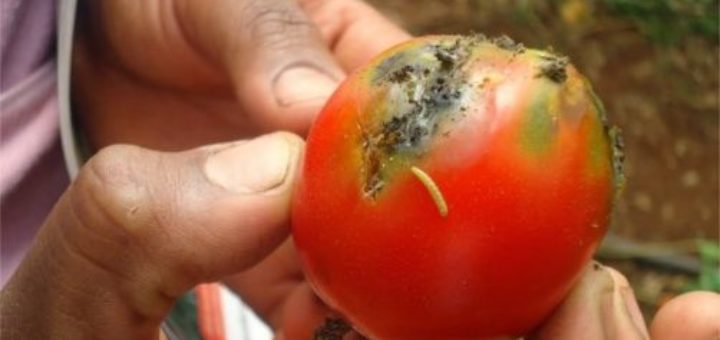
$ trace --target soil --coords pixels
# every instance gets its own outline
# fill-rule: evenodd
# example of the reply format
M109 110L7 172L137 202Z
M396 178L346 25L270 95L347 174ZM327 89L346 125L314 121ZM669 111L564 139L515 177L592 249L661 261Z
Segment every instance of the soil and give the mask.
M668 242L684 242L689 239L702 238L719 242L718 195L718 108L719 60L720 50L717 37L699 34L688 34L671 43L656 41L652 32L634 20L606 6L607 1L558 0L552 1L449 0L443 1L421 0L367 0L375 7L415 35L450 33L480 33L490 36L507 35L526 46L552 49L570 60L590 80L608 112L609 121L622 129L625 145L627 186L617 205L612 233L641 243ZM636 291L647 317L651 317L657 307L693 277L651 269L626 261L611 262L628 276ZM665 20L665 29L671 32L680 25L673 20Z

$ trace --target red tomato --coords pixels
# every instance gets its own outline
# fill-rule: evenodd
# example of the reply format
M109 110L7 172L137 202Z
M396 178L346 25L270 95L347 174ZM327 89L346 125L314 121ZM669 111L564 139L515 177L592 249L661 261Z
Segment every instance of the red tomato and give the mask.
M560 303L606 232L621 154L615 147L603 117L603 109L584 78L564 58L542 51L527 49L505 38L488 40L482 37L437 36L417 39L391 49L348 78L320 114L308 137L305 161L293 201L292 231L308 279L325 302L343 314L362 334L375 339L452 339L525 334L536 326Z

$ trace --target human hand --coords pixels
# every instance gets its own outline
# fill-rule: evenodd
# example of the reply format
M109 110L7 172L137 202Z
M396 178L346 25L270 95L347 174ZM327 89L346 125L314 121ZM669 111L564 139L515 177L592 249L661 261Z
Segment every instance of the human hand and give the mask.
M94 159L58 205L25 264L2 295L3 334L43 338L49 334L61 337L137 338L158 336L157 326L175 296L196 283L210 281L238 272L226 280L286 339L311 332L329 312L312 293L295 263L290 242L275 250L286 234L285 217L286 181L271 198L218 193L201 166L207 148L176 154L164 154L131 147L112 147ZM166 150L177 150L281 128L302 132L343 74L392 44L405 38L404 34L355 1L301 1L315 28L308 28L305 19L289 1L236 1L248 5L241 16L223 4L187 1L185 12L166 0L149 9L147 3L109 2L90 3L83 27L89 30L101 28L101 32L85 33L77 40L74 93L90 137L96 147L126 141ZM252 161L242 161L240 156L225 161L252 165L257 171L239 172L232 182L260 183L267 169L255 158L266 154L254 146ZM279 74L292 69L292 65L319 69L320 77L301 69L290 86L279 86ZM196 36L188 38L178 25L185 20L197 28ZM244 18L254 18L251 26L233 30ZM286 34L295 27L305 28L300 35ZM278 100L283 90L296 100ZM244 37L237 42L222 40L237 34ZM573 324L560 323L556 328L562 330Z
M59 338L150 339L160 337L159 326L177 297L198 283L218 280L239 272L228 281L248 295L250 302L277 333L277 339L310 339L313 331L331 312L312 293L295 264L291 243L276 247L288 237L289 200L303 146L302 139L287 133L276 133L248 141L212 145L178 153L163 153L126 145L115 146L102 150L83 167L78 178L60 200L42 228L30 253L0 295L2 334L10 338ZM547 339L643 339L648 335L627 282L616 271L591 264L565 301L532 338ZM661 312L652 328L657 339L683 338L689 334L717 335L720 297L713 293L695 294L671 303Z
M345 74L383 50L407 38L406 34L361 1L274 0L270 1L250 0L205 2L201 1L166 0L152 3L119 1L85 2L79 15L79 27L75 42L73 72L73 93L76 112L81 114L82 125L94 148L126 142L162 150L182 150L204 144L237 139L280 129L305 132L317 112ZM275 324L277 301L284 298L302 276L290 246L283 246L255 268L226 281L270 322Z
M249 141L212 145L178 153L163 153L121 144L102 150L83 167L77 179L59 201L42 227L30 252L0 295L3 339L90 338L144 339L159 337L158 327L176 298L196 284L216 280L251 267L276 248L288 235L288 209L291 189L303 146L302 139L287 133L275 133Z
M409 36L364 3L356 0L232 0L214 1L170 0L130 2L119 0L82 2L74 49L73 82L74 110L81 114L84 129L94 147L98 148L120 142L128 142L162 150L182 150L205 144L244 138L271 131L286 130L302 134L307 130L316 113L346 74L378 53Z
M586 339L590 340L615 339L629 340L640 339L666 340L679 339L717 339L720 333L720 295L710 292L695 292L682 295L672 300L660 309L648 330L633 292L626 278L616 270L596 263L590 263L578 281L563 302L547 320L527 339Z
M588 264L579 279L564 300L548 318L536 330L522 338L534 340L572 340L576 339L599 340L636 340L645 339L662 340L685 339L699 339L716 340L720 335L720 294L703 291L683 294L666 303L658 312L649 329L644 320L632 289L624 276L615 269L593 262ZM305 313L287 315L287 330L293 335L283 339L312 339L311 325L321 325L330 312L319 300L310 298L311 293L308 288L308 295L301 298L297 297L289 304L298 312L305 311ZM364 339L360 335L354 332L348 332L343 339ZM492 340L512 340L518 338L512 337L499 337Z

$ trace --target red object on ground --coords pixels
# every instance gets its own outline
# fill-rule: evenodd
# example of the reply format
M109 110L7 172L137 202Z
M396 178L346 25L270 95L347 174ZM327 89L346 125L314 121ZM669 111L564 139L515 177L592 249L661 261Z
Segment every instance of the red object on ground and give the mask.
M197 285L194 291L197 303L197 315L198 329L203 340L225 340L225 328L220 295L220 288L218 284L214 283Z

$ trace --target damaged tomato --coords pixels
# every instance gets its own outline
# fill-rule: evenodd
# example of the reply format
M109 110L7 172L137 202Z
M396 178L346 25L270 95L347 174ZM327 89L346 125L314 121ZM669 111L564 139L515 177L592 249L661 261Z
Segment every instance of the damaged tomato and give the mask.
M320 297L352 323L360 333L374 339L453 339L525 334L541 322L565 296L606 231L614 195L621 181L619 140L605 122L603 108L587 81L564 58L549 52L527 49L507 38L438 36L415 39L388 51L348 78L321 112L308 138L305 162L293 201L292 231L308 279Z

